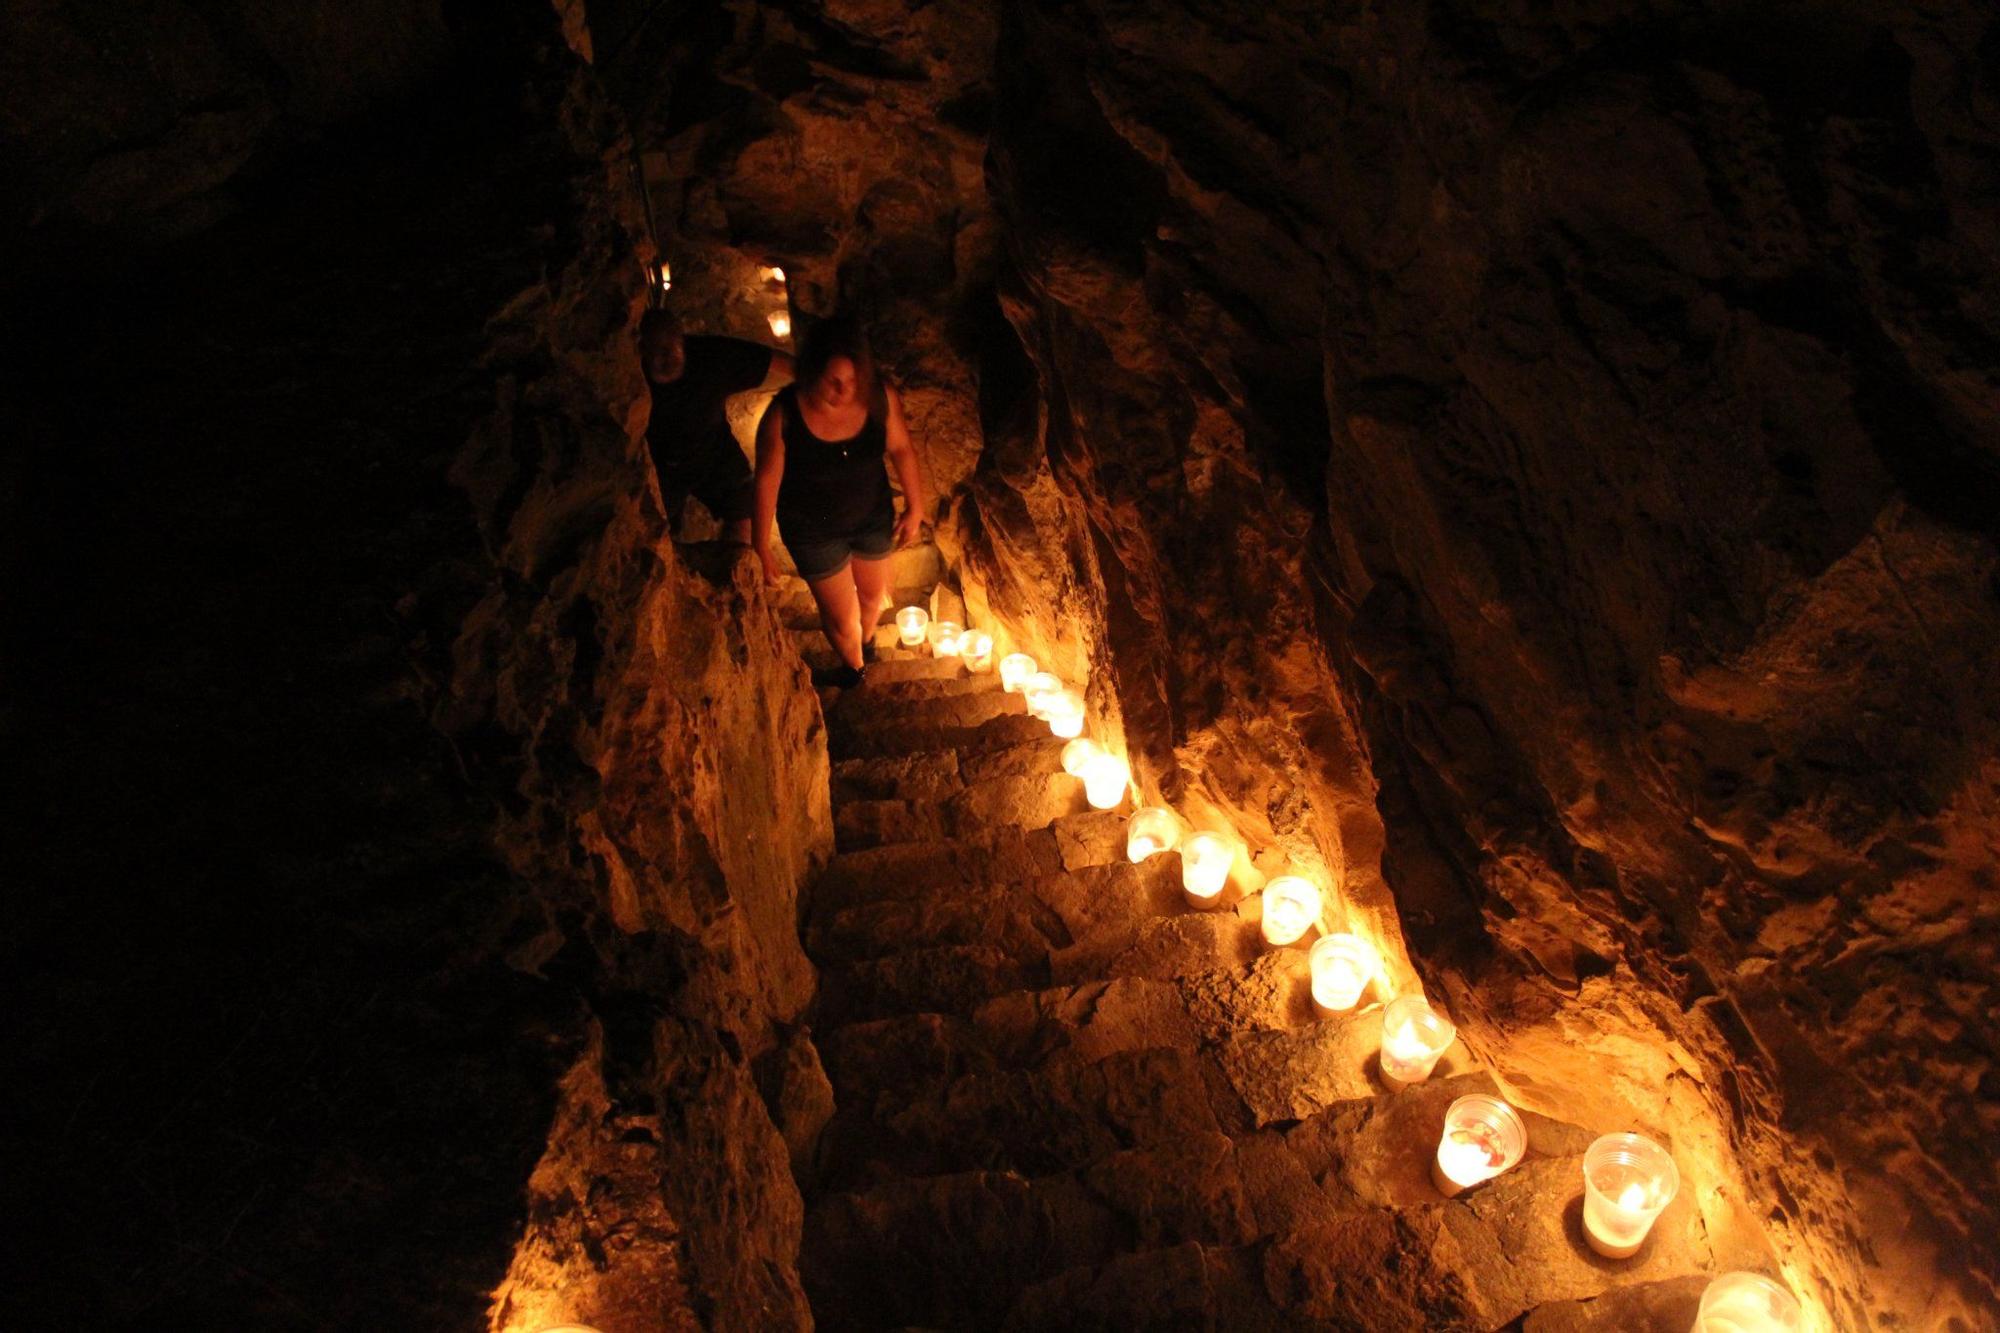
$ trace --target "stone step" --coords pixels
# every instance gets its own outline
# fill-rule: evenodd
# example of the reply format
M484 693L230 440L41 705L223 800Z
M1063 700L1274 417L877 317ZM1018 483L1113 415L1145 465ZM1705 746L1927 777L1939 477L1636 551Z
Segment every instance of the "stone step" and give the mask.
M1246 1113L1212 1064L1197 1052L1155 1048L1121 1052L1091 1061L1063 1051L1033 1068L966 1069L949 1078L866 1093L836 1094L836 1113L822 1134L823 1189L857 1188L885 1179L989 1168L1039 1175L1086 1167L1125 1150L1249 1130Z
M866 1192L833 1194L817 1200L806 1210L800 1273L819 1325L834 1328L927 1328L982 1329L995 1327L1024 1286L1078 1264L1107 1261L1121 1245L1112 1215L1075 1181L1041 1187L1015 1174L978 1172L897 1182Z
M836 759L884 756L944 750L956 750L962 762L966 756L1022 745L1050 735L1046 724L1002 702L988 706L986 720L975 722L903 722L898 725L881 724L864 727L845 725L837 734L829 718L829 749ZM978 694L963 696L967 701L985 701L989 696ZM968 715L977 715L980 710L970 709ZM1004 701L1019 696L1001 696Z
M1064 1274L1144 1261L1137 1256L1194 1246L1231 1251L1338 1219L1338 1213L1317 1207L1310 1180L1265 1169L1282 1157L1282 1149L1243 1152L1223 1134L1190 1133L1162 1143L1108 1154L1087 1168L1039 1176L984 1169L885 1182L863 1189L824 1195L807 1209L802 1269L814 1312L838 1327L992 1328L1000 1325L1027 1292ZM1180 1327L1150 1317L1102 1327ZM1055 1308L1036 1316L1032 1306L1023 1314L1032 1328L1059 1316ZM1228 1317L1214 1327L1241 1326ZM1365 1263L1366 1253L1343 1256Z
M1510 1172L1447 1201L1429 1184L1430 1156L1445 1105L1469 1086L1460 1080L1376 1098L1322 1117L1331 1157L1353 1173L1409 1177L1408 1189L1387 1207L1350 1191L1343 1177L1322 1178L1311 1155L1295 1149L1300 1129L1232 1135L1192 1127L1046 1175L981 1169L887 1180L823 1194L807 1211L806 1280L817 1310L853 1311L872 1298L889 1324L992 1327L1000 1311L1017 1311L1009 1326L1040 1327L1067 1306L1023 1298L1043 1282L1068 1292L1096 1288L1106 1266L1143 1263L1134 1257L1193 1244L1223 1252L1258 1247L1264 1289L1296 1328L1494 1330L1530 1316L1529 1328L1647 1327L1609 1322L1620 1311L1634 1311L1655 1327L1690 1279L1715 1261L1692 1198L1676 1199L1656 1225L1654 1236L1634 1259L1610 1265L1589 1251L1574 1217L1580 1154L1536 1151ZM1412 1114L1391 1134L1368 1135L1382 1108L1408 1106ZM1148 1319L1107 1312L1111 1327L1158 1326ZM1607 1302L1603 1320L1578 1324L1584 1303ZM896 1254L904 1263L867 1268L869 1255ZM1607 1296L1614 1288L1659 1288ZM1116 1312L1118 1293L1102 1292Z
M782 588L770 591L773 609L786 628L819 630L821 623L818 607L807 584L794 576L786 580ZM903 606L914 604L928 606L931 589L930 583L893 588L889 603L882 613L877 625L893 625L895 612Z
M1069 937L1059 918L1029 894L1010 884L975 888L947 896L925 894L859 904L834 913L816 914L806 932L806 950L816 964L828 972L849 965L940 947L987 944L1019 962L1046 970L1051 952L1068 944Z
M965 786L941 800L867 799L835 799L835 845L843 851L893 843L980 837L987 830L1002 826L1032 829L1048 827L1060 818L1084 813L1088 808L1077 780L1060 773L994 779Z
M858 690L842 697L827 713L829 752L840 757L905 753L957 747L951 741L999 718L1013 718L1033 725L1024 729L1018 740L1049 734L1046 725L1028 716L1023 696L998 690L978 691L889 700Z
M813 671L828 671L842 665L822 631L815 625L810 627L794 627L787 630L799 654ZM902 651L896 647L894 626L884 625L875 632L874 641L879 653L900 655ZM927 653L923 660L930 661Z
M979 886L1011 884L1062 873L1062 854L1053 827L1039 830L991 830L984 839L917 843L894 843L836 854L811 889L807 905L810 919L867 902L899 900Z
M1235 1333L1291 1333L1315 1327L1280 1309L1264 1287L1260 1250L1256 1247L1223 1247L1191 1243L1121 1254L1101 1264L1074 1267L1022 1290L1000 1326L1005 1333L1065 1333L1079 1329L1225 1329Z
M863 1020L910 1012L966 1013L997 993L1045 986L1049 977L1046 957L1020 956L1011 947L1014 942L988 938L972 943L923 946L821 972L814 1026L837 1026Z

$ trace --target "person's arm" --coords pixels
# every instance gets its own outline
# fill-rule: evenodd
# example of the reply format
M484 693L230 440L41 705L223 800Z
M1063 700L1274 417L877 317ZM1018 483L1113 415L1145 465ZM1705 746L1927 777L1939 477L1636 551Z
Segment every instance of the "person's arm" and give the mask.
M777 587L781 582L781 574L771 546L778 493L784 470L784 451L781 407L774 401L767 408L760 422L756 438L756 461L753 484L752 546L762 566L767 586Z
M769 366L762 382L758 387L762 389L769 389L779 387L792 381L794 377L794 362L791 354L775 349L770 352Z
M929 509L921 462L908 434L898 391L885 385L887 403L886 452L903 492L904 507L895 529L895 543L898 548L912 545L921 540L922 523Z

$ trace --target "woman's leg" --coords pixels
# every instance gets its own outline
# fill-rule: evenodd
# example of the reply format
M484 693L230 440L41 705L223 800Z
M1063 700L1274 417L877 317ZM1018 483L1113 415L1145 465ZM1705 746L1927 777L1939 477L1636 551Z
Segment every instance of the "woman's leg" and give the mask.
M853 562L825 578L807 581L819 611L823 630L829 642L843 662L858 670L862 664L862 633Z
M888 558L867 558L857 554L851 560L850 567L857 597L860 633L864 644L872 639L890 597L890 562Z

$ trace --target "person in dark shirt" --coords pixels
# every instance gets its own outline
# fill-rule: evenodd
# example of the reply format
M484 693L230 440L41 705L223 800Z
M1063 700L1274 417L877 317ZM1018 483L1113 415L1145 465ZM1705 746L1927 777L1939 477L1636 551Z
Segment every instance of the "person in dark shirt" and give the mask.
M863 328L851 318L833 318L813 325L801 344L797 382L775 395L758 426L753 542L769 583L779 583L779 570L771 546L773 524L780 526L785 546L816 600L824 633L846 666L835 682L847 687L859 682L870 635L889 599L889 553L918 540L927 504L922 466L908 435L898 392L878 377ZM894 467L905 503L900 518L895 512L887 469Z
M723 526L725 539L740 544L749 543L752 498L751 471L727 424L726 401L733 395L791 379L792 359L785 353L732 337L684 335L676 315L664 310L650 310L641 321L641 353L652 397L648 436L671 532L678 535L687 496L698 498Z

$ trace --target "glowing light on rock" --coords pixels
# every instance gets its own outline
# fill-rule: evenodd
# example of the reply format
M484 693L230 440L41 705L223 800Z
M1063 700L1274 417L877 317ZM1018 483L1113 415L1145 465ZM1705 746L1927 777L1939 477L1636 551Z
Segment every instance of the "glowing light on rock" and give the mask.
M1107 753L1099 753L1087 762L1082 773L1087 801L1094 809L1107 810L1116 808L1125 798L1130 779L1129 766L1123 758Z
M1064 690L1046 705L1045 714L1053 735L1065 739L1079 737L1084 727L1085 715L1085 705L1083 699L1073 691Z
M1023 691L1026 682L1037 673L1037 664L1030 655L1015 653L1002 658L999 664L1000 678L1004 689L1010 693Z
M907 647L913 647L924 642L930 618L929 613L923 607L907 606L897 612L895 619L901 644Z
M1067 774L1080 777L1088 763L1102 752L1094 741L1087 738L1079 737L1068 742L1063 749L1061 757L1062 767Z
M1142 862L1151 856L1171 849L1179 842L1180 826L1178 818L1171 810L1156 806L1139 808L1128 820L1126 849L1129 861L1135 864Z
M1517 1112L1503 1100L1485 1094L1460 1097L1448 1107L1433 1167L1433 1182L1447 1198L1505 1172L1519 1162L1526 1148L1526 1127Z
M1758 1274L1734 1271L1715 1278L1706 1288L1700 1302L1693 1333L1796 1333L1804 1327L1803 1307L1786 1287Z
M1431 1007L1420 995L1406 994L1389 1003L1384 1010L1380 1059L1383 1076L1391 1085L1400 1086L1425 1080L1455 1037L1455 1026Z
M958 623L946 620L931 621L927 631L933 655L942 658L956 657L960 654L962 628Z
M1283 876L1272 880L1265 886L1262 896L1263 919L1262 929L1265 940L1273 946L1289 945L1303 937L1316 923L1321 907L1320 890L1308 880L1298 876Z
M1191 834L1181 845L1182 883L1189 900L1197 906L1205 908L1217 905L1222 889L1227 883L1235 855L1235 845L1221 833L1204 831Z
M1063 692L1064 686L1058 677L1048 672L1037 672L1024 682L1022 691L1030 714L1044 721L1048 720L1049 709Z
M967 631L960 639L960 655L969 671L976 673L985 673L993 668L993 639L990 634L979 631Z
M1353 934L1341 933L1329 935L1315 941L1309 953L1313 998L1320 1007L1331 1012L1341 1012L1353 1008L1381 968L1377 951L1365 940Z
M788 338L791 333L791 321L788 313L783 311L774 311L767 317L770 328L774 336L781 339Z
M1634 1132L1601 1136L1587 1149L1583 1164L1585 1191L1583 1218L1586 1237L1594 1250L1609 1258L1628 1258L1641 1247L1660 1212L1671 1202L1678 1189L1678 1171L1670 1154L1659 1144Z

